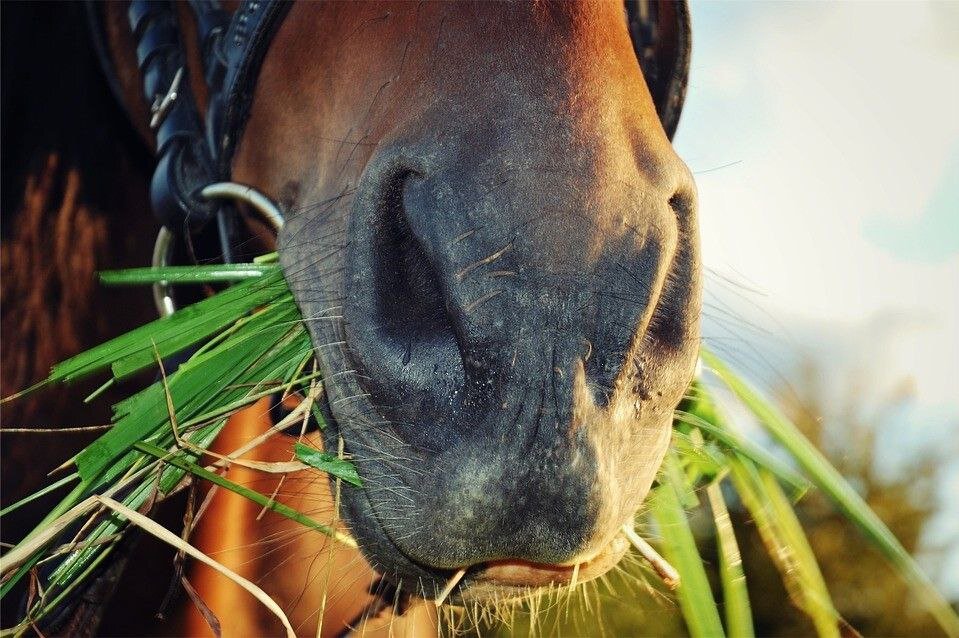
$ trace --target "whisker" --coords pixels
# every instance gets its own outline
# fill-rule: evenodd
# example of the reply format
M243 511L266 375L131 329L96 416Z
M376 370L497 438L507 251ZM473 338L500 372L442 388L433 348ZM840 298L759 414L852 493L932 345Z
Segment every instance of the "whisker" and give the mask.
M575 589L578 582L578 578L581 563L577 562L574 566L569 586L569 591L571 592Z

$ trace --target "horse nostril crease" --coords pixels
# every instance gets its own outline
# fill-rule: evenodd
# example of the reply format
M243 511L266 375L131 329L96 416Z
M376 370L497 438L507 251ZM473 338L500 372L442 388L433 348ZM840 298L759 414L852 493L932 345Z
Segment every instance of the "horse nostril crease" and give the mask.
M668 203L672 211L678 216L682 216L689 213L691 206L689 197L681 191L678 191L669 198Z

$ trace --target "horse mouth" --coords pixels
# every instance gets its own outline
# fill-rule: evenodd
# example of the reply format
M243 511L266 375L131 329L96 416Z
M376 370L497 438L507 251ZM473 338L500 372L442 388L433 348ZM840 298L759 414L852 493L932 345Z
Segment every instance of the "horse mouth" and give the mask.
M598 552L586 559L565 564L544 564L518 560L504 560L490 561L470 569L469 579L451 599L450 603L494 600L500 602L505 600L526 598L543 590L560 587L574 589L577 585L603 576L618 564L630 547L629 541L620 533Z
M630 548L630 541L620 532L598 549L564 563L543 563L515 558L496 559L464 565L460 569L430 565L408 555L395 541L365 489L354 490L345 486L340 516L358 544L363 557L373 570L387 580L409 588L409 583L417 583L411 589L427 600L455 606L471 603L503 602L518 602L548 591L565 587L572 591L577 585L599 578L614 568ZM324 393L319 401L327 426L324 432L325 445L330 449L341 432L340 423L331 406L329 393Z
M364 537L373 532L390 550L385 557L381 550L371 555L364 548L365 543L360 542L360 551L373 569L386 579L403 581L402 571L419 583L420 595L440 605L460 606L470 603L500 603L519 602L550 590L566 587L571 591L579 585L603 576L615 567L630 549L630 542L621 532L598 551L587 557L561 564L538 563L519 559L498 559L466 566L459 570L441 569L420 563L405 555L381 528L375 530L365 529Z

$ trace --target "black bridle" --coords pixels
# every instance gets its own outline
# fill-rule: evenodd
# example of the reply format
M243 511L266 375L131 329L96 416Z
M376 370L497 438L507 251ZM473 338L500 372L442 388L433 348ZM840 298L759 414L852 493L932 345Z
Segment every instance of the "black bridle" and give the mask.
M132 0L127 16L135 41L144 94L151 106L151 129L155 132L157 165L151 184L151 202L155 213L163 225L174 232L184 232L202 227L219 213L222 233L224 209L201 195L203 188L211 184L229 180L232 157L248 113L259 68L274 33L291 4L287 2L246 1L230 18L215 0L190 0L189 5L196 20L198 41L209 102L205 117L201 117L187 74L186 53L173 4L162 0Z
M259 70L273 37L293 3L275 0L245 0L231 17L220 8L218 0L188 0L195 20L209 105L202 117L190 85L184 45L174 3L167 0L132 0L127 14L135 42L145 98L151 105L151 129L155 132L157 165L151 183L151 202L155 214L170 234L183 237L216 219L223 259L230 262L234 211L210 195L209 185L230 181L232 158L249 113ZM625 0L628 24L635 51L666 134L672 139L683 104L689 70L690 28L686 0ZM101 40L97 46L116 93L118 88ZM102 29L97 28L98 7L90 6L96 33L102 41Z

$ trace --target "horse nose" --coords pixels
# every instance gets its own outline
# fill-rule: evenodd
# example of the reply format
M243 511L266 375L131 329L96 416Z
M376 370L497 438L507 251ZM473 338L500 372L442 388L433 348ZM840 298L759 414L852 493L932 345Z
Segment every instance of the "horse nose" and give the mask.
M463 367L454 319L449 307L444 274L438 266L429 243L415 233L402 200L406 184L419 175L412 161L388 153L368 165L357 191L347 261L347 298L344 309L344 322L350 355L374 402L397 427L403 427L404 415L436 413L450 408L463 379ZM412 427L410 437L428 435Z

